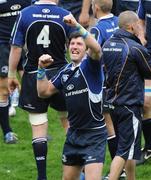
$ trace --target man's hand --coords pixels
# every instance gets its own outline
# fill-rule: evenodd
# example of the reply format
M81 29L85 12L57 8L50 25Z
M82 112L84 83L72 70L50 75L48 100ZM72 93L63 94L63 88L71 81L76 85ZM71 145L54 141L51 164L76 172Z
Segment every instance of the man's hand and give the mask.
M75 27L79 24L78 23L75 18L74 18L72 14L68 14L70 15L64 16L63 20L66 24L70 26Z
M84 27L88 27L89 25L90 17L88 13L82 13L82 11L79 17L79 23Z
M45 68L52 64L54 62L53 58L49 55L47 54L43 54L45 55L40 56L38 63L38 67L41 68Z
M14 77L10 78L12 77L8 77L8 88L10 95L16 88L20 89L20 84L18 80L16 80L18 79Z

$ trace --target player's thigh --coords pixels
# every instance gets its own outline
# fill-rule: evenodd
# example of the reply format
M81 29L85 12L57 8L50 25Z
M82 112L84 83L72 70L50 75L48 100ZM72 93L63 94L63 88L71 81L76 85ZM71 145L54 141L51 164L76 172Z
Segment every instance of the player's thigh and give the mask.
M8 44L0 44L0 51L1 49L0 56L0 101L6 101L8 97L8 81L7 77L8 73L8 61L10 49L10 45Z
M90 164L87 164L85 167L85 174L86 180L93 180L91 179L96 180L100 180L102 175L103 165L103 163L94 163Z
M10 49L10 45L8 44L0 44L0 51L1 49L0 56L0 77L7 77L8 73L8 62Z
M107 129L108 135L108 137L114 136L115 134L115 132L112 120L110 114L111 113L104 113L105 121Z
M139 159L141 152L140 153L141 145L141 119L142 121L141 115L142 111L140 107L134 106L129 107L123 106L119 107L115 107L117 108L114 110L114 115L118 122L117 121L118 137L118 146L116 155L121 157L126 160L129 159Z
M9 92L8 91L8 81L7 77L4 78L0 77L0 102L6 102L8 99Z
M145 96L144 107L151 107L151 80L145 80Z
M8 92L8 78L6 77L0 77L0 92L5 89L7 89Z
M66 180L77 180L80 175L80 173L82 169L82 167L80 166L75 166L63 165L63 178L61 179Z
M151 118L151 80L145 80L145 91L144 106L144 114L143 112L144 116L144 119L148 119Z

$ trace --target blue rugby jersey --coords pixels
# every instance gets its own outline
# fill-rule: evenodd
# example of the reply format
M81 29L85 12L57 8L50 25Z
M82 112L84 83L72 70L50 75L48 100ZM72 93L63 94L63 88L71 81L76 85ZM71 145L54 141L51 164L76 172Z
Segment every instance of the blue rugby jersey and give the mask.
M138 15L140 19L145 20L146 24L146 35L147 43L146 47L147 47L150 53L151 53L151 0L140 0L139 2Z
M13 29L14 24L17 16L23 8L24 8L30 5L31 4L31 0L0 0L0 43L9 43L10 38L12 29Z
M65 97L67 110L68 112L68 118L70 123L70 127L72 128L81 129L86 129L101 128L105 126L104 119L102 115L102 106L101 108L102 100L102 89L104 78L101 67L100 63L101 62L92 60L90 57L86 57L78 67L74 68L72 63L69 64L62 69L52 80L53 85L59 90L63 90Z
M54 3L53 3L36 2L36 3L26 8L22 11L21 12L17 20L16 25L12 34L11 44L14 45L24 47L22 46L26 45L27 51L27 59L25 63L24 64L24 70L30 72L28 71L33 71L37 70L38 62L38 58L43 54L48 54L52 56L54 60L54 63L49 67L47 68L52 68L61 66L67 63L65 57L66 44L65 46L66 39L73 30L73 28L66 25L63 21L63 17L69 14L69 11L63 9L59 7Z
M97 24L93 27L92 27L90 31L92 35L93 34L95 37L95 38L101 46L102 46L107 39L110 38L113 33L119 28L118 25L118 18L112 14L110 14L108 15L103 17L98 20Z

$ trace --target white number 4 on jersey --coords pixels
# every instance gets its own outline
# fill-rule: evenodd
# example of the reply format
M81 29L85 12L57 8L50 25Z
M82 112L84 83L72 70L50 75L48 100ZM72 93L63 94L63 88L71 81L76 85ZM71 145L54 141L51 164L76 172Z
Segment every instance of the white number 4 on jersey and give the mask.
M39 34L37 38L37 44L39 44L43 45L44 48L48 48L50 43L52 42L49 40L49 26L48 25L44 25L44 26Z

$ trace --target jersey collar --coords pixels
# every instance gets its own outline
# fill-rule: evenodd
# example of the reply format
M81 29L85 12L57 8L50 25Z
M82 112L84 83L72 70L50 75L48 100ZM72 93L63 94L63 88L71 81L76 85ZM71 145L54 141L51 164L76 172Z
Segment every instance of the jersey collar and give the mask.
M38 1L33 4L49 4L56 5L56 3L48 1L42 2L41 2Z
M111 18L114 16L112 13L109 14L99 18L98 20L101 20Z

